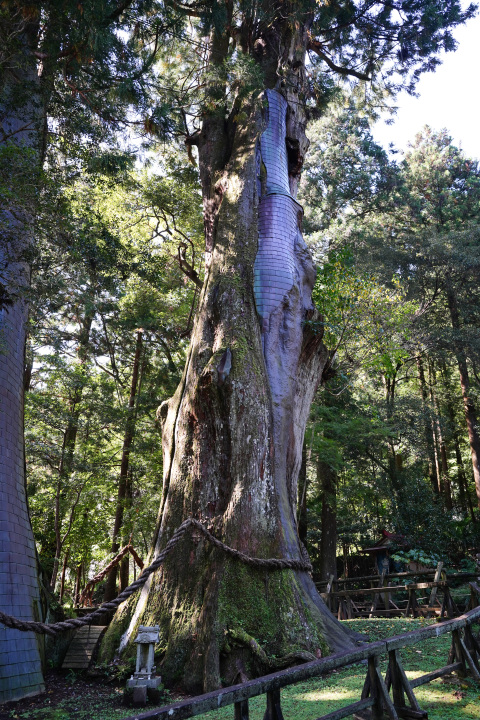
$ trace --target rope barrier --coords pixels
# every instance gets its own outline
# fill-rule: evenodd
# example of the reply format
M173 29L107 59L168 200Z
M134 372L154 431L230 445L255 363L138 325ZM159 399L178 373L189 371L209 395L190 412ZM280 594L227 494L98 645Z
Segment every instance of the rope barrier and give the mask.
M144 586L149 576L158 569L189 528L194 528L201 532L210 543L241 562L253 567L274 570L290 569L311 572L312 566L309 560L270 559L254 558L226 545L213 535L197 520L193 518L188 518L176 529L164 548L150 565L144 569L140 576L113 600L104 603L91 613L81 618L73 618L50 624L34 621L25 621L6 614L0 611L0 622L7 627L23 631L32 631L38 634L46 634L54 636L61 632L92 624L104 614L113 610Z

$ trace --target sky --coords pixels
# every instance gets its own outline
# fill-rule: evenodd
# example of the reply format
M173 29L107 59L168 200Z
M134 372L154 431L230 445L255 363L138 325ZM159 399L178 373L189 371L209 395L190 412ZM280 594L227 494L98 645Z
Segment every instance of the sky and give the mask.
M455 145L462 148L466 154L473 158L480 159L480 99L478 74L480 70L479 56L480 52L480 14L456 30L454 35L458 43L457 51L443 55L443 62L434 73L425 73L421 78L417 87L418 99L403 93L397 99L398 112L394 118L394 125L387 125L381 120L374 126L373 133L375 140L386 147L392 142L397 149L404 150L426 123L436 130L446 128L453 139Z

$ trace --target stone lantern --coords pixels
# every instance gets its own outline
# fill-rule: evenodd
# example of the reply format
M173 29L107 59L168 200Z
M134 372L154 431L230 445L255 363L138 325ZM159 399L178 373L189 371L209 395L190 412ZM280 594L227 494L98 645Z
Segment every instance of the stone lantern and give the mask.
M132 700L134 705L145 705L147 700L147 694L151 700L157 700L161 683L161 677L155 677L154 654L154 648L159 639L159 626L148 627L139 625L138 634L135 640L137 647L136 670L127 683L127 694L132 693Z

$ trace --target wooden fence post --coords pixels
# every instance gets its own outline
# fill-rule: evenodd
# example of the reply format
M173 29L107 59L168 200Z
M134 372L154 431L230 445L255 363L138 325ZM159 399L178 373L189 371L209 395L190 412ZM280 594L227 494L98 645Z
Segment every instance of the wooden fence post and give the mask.
M353 606L351 597L348 595L346 598L347 618L348 620L353 619Z
M460 640L461 640L459 630L455 629L452 632L452 644L453 654L457 662L461 664L456 673L462 678L466 676L466 668L465 659L462 647Z
M480 658L480 645L479 641L475 637L473 633L470 625L465 626L465 642L470 652L475 663L477 668L480 670L480 666L479 662Z
M443 617L446 609L447 618L451 619L460 614L458 609L451 596L450 591L448 586L446 585L444 589L444 600L442 604L441 617Z
M340 596L339 599L337 616L338 620L344 620L348 619L347 607L346 606L346 601L344 597Z
M326 588L326 604L329 610L332 612L334 611L333 604L333 587L334 575L330 573Z
M427 610L427 617L430 617L430 612L434 610L434 605L436 598L438 587L434 586L431 590L429 601L429 604ZM437 566L434 578L434 583L438 583L441 578L441 574L443 567L443 563L444 562L440 561Z
M376 611L379 598L379 593L377 592L378 593L374 593L372 605L370 611L369 618L373 618L373 613ZM386 571L384 570L381 575L378 587L381 588L384 586Z
M418 613L417 610L417 606L416 593L415 589L408 588L408 601L407 606L405 612L405 616L406 618L411 610L413 618L416 618Z
M474 582L469 582L470 590L470 597L469 610L473 609L480 604L480 589L478 585Z
M249 720L249 705L248 700L239 701L234 703L234 720Z
M280 693L280 689L277 689L266 692L267 700L267 705L265 714L263 720L284 720L283 715L281 708Z
M461 636L460 632L458 636L462 653L463 661L466 667L468 665L469 670L476 682L480 682L480 673L476 662L475 653L472 654L465 641ZM467 636L466 631L465 633L465 639Z
M403 667L398 650L394 649L389 652L389 664L387 674L388 680L386 684L388 690L391 683L392 689L393 702L397 712L401 717L420 718L428 718L427 712L423 711L420 707L414 693ZM405 700L405 692L406 694L411 707L407 706Z
M391 595L389 591L384 592L384 603L386 614L385 612L385 617L389 616L388 615L388 612L390 608L391 600Z
M370 682L370 693L375 701L372 706L371 715L371 720L383 720L384 715L383 710L385 709L390 720L399 720L398 715L389 695L388 690L379 669L377 656L372 656L368 658L368 671Z

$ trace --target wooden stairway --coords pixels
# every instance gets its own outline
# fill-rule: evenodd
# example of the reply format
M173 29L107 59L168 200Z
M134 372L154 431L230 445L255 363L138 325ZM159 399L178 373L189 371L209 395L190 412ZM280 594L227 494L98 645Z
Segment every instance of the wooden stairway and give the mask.
M93 653L99 641L102 634L106 629L106 626L87 626L82 627L77 630L69 646L64 660L62 665L62 669L87 669L92 659Z

